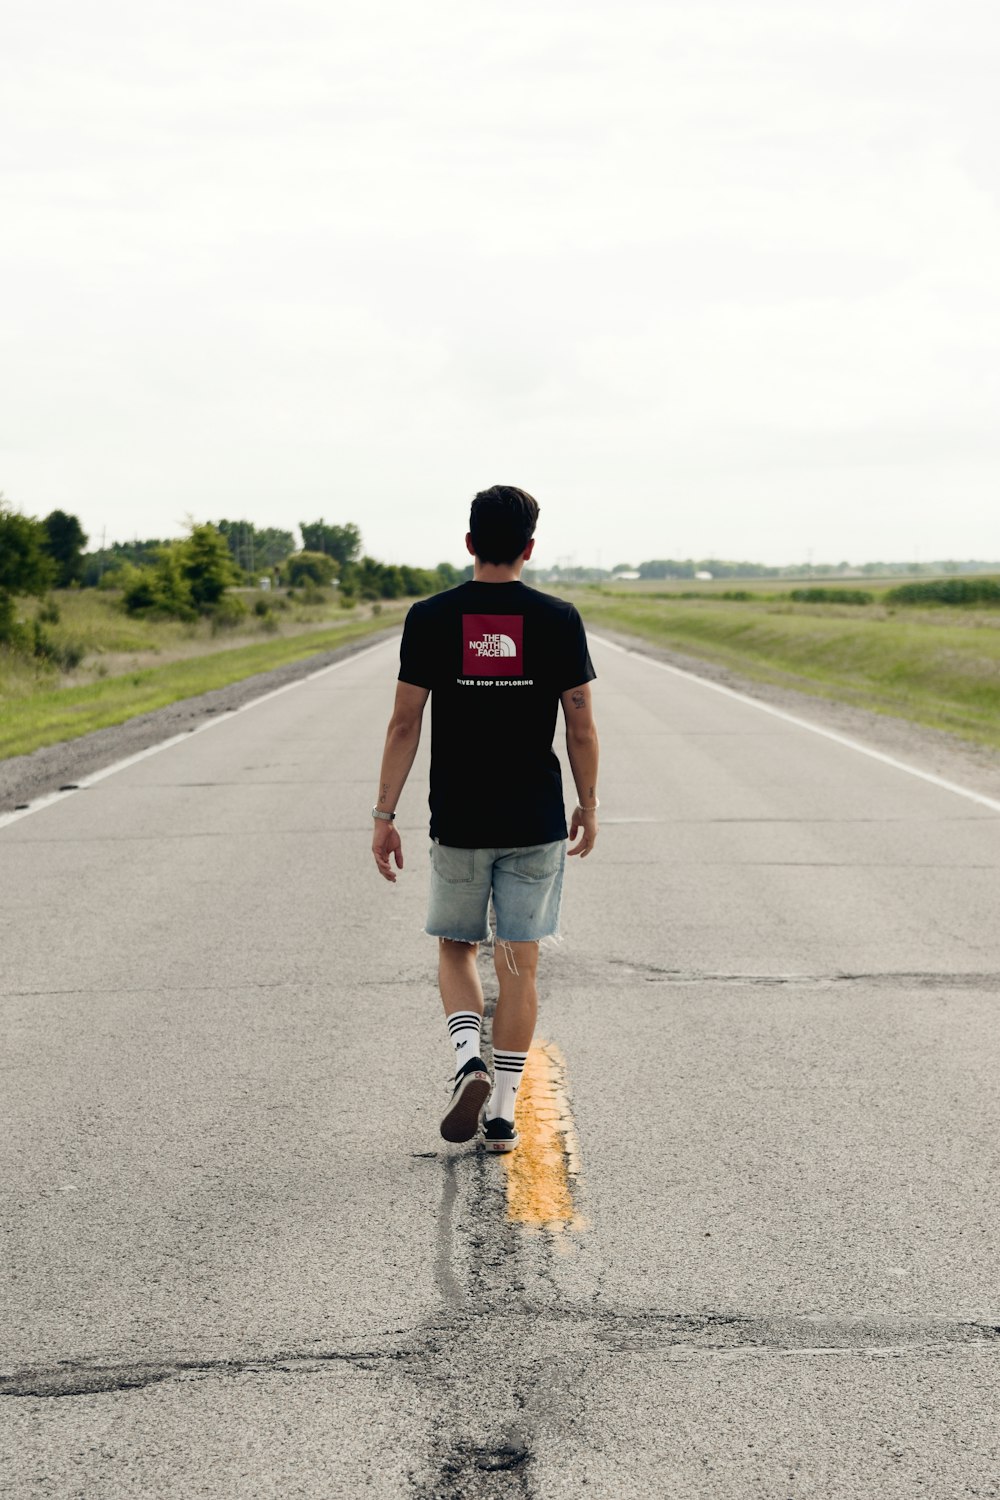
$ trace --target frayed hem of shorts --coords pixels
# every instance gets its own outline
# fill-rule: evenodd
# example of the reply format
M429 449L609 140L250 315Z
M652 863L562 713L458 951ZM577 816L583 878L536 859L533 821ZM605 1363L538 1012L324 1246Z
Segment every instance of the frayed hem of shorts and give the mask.
M540 937L520 938L501 938L497 935L494 940L497 945L516 943L536 942L540 945L547 944L558 947L566 940L559 932L550 934L545 934Z
M486 943L492 945L493 939L493 933L483 936L474 938L430 931L425 927L423 931L425 935L444 941L459 943L469 946L482 944Z

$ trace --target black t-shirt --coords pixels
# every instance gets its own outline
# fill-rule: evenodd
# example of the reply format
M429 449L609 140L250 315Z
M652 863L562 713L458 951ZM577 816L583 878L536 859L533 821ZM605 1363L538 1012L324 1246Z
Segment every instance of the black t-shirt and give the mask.
M575 606L523 584L468 582L413 605L405 618L399 680L431 690L432 729L430 786L431 836L446 845L469 848L513 847L552 842L567 837L560 765L552 747L561 693L595 678L582 621Z

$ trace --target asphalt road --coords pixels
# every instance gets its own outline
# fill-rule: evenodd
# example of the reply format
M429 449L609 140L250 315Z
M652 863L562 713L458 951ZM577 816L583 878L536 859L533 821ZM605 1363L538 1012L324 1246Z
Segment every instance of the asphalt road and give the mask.
M595 855L568 868L563 945L544 952L536 1147L519 1168L438 1138L450 1058L422 924L427 859L423 748L399 818L408 864L396 888L379 881L368 854L370 801L395 679L394 644L381 644L0 827L0 979L3 1029L0 1492L17 1497L413 1497L708 1497L712 1500L1000 1496L1000 1266L998 1058L1000 807L968 799L654 664L595 641L604 823Z

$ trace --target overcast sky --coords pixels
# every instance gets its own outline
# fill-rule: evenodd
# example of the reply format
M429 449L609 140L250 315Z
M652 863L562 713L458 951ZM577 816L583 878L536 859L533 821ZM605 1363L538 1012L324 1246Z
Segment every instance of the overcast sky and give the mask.
M40 516L57 506L79 515L92 541L181 533L187 514L293 527L301 520L357 521L368 550L386 561L461 562L470 495L495 481L529 488L542 506L536 562L615 563L659 556L718 555L770 561L1000 556L999 15L988 0L600 0L5 0L0 28L3 356L0 366L0 488L17 507Z

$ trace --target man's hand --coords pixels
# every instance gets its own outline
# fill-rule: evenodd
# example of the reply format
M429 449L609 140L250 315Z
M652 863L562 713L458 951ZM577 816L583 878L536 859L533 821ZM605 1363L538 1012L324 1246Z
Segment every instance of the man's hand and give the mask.
M596 841L598 830L598 821L596 811L587 812L577 806L573 813L569 836L571 841L581 834L580 842L566 851L570 856L578 854L586 857L593 848Z
M396 883L397 876L391 865L390 857L394 857L397 868L402 869L404 864L400 836L394 825L383 820L377 820L373 831L372 850L379 873L389 882Z

